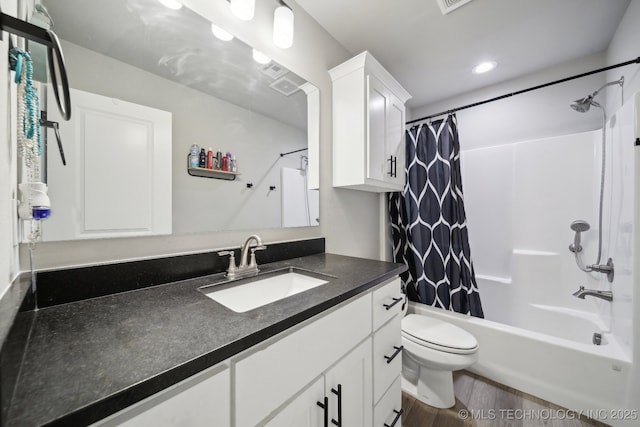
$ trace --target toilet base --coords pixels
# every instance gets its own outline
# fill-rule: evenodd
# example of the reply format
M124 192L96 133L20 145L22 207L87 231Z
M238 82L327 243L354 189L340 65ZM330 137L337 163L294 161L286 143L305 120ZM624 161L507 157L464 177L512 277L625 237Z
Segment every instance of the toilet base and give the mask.
M418 375L406 375L403 368L402 383L402 390L423 403L436 408L452 408L455 404L455 396L454 392L452 371L437 371L420 366Z

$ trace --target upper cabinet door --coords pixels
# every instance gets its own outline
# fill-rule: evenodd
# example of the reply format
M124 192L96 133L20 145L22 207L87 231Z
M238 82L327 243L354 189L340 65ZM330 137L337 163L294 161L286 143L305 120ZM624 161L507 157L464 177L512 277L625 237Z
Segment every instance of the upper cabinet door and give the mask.
M152 108L73 89L71 93L73 115L70 121L62 121L56 109L49 109L49 119L58 122L68 165L63 166L56 152L53 132L49 133L49 154L47 162L52 215L43 225L43 241L94 238L141 236L147 235L170 234L172 229L172 163L171 158L172 138L171 113Z
M390 74L366 51L329 71L333 82L333 186L376 192L401 191L404 185L404 169L405 163L404 152L405 102L411 97Z
M388 137L388 124L387 119L389 108L389 93L385 86L377 79L373 76L367 76L368 95L367 104L367 129L368 131L366 149L367 147L367 178L380 181L384 181L386 179L385 175L387 171L385 167L386 159L386 141Z

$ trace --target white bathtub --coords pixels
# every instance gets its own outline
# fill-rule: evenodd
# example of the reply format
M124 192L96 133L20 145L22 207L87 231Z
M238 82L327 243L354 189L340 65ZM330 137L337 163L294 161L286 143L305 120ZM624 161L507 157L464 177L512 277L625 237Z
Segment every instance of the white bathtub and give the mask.
M608 344L598 346L590 343L593 332L602 330L597 322L571 310L547 306L531 306L531 313L539 312L537 326L553 335L506 325L487 320L467 316L411 302L409 306L409 312L438 318L452 323L472 333L479 343L479 361L468 370L482 376L570 409L585 410L621 409L624 405L631 365L630 361L611 334L603 333L603 340Z

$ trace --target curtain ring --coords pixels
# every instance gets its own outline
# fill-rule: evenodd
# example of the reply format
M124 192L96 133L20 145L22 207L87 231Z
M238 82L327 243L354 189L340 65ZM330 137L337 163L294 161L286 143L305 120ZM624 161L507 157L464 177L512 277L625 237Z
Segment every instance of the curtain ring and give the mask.
M47 58L48 56L49 74L50 74L52 87L60 113L65 121L69 120L71 116L71 106L69 89L69 85L66 68L60 43L58 38L54 32L50 30L46 30L52 43L47 47L48 53ZM64 107L62 104L58 88L57 76L55 71L54 54L55 54L60 75L64 99Z

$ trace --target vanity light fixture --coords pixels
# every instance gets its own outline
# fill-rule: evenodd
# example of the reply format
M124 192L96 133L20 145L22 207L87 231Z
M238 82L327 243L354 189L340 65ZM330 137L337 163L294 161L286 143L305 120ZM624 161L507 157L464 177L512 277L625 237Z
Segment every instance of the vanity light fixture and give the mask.
M175 0L158 0L161 4L168 8L173 10L177 10L181 9L183 5L179 1Z
M214 35L219 39L223 41L230 41L234 39L233 35L214 24L212 22L211 26L211 30Z
M249 21L254 18L255 8L255 0L230 0L230 4L231 12L238 18L244 21Z
M473 68L472 71L475 74L482 74L492 70L497 66L497 62L493 61L486 61L480 63Z
M291 47L293 43L294 27L294 14L290 7L285 4L283 0L279 0L280 5L275 9L274 14L273 39L274 43L277 47L285 49Z
M272 58L270 58L263 53L255 49L253 49L253 59L260 64L266 64L270 62Z

